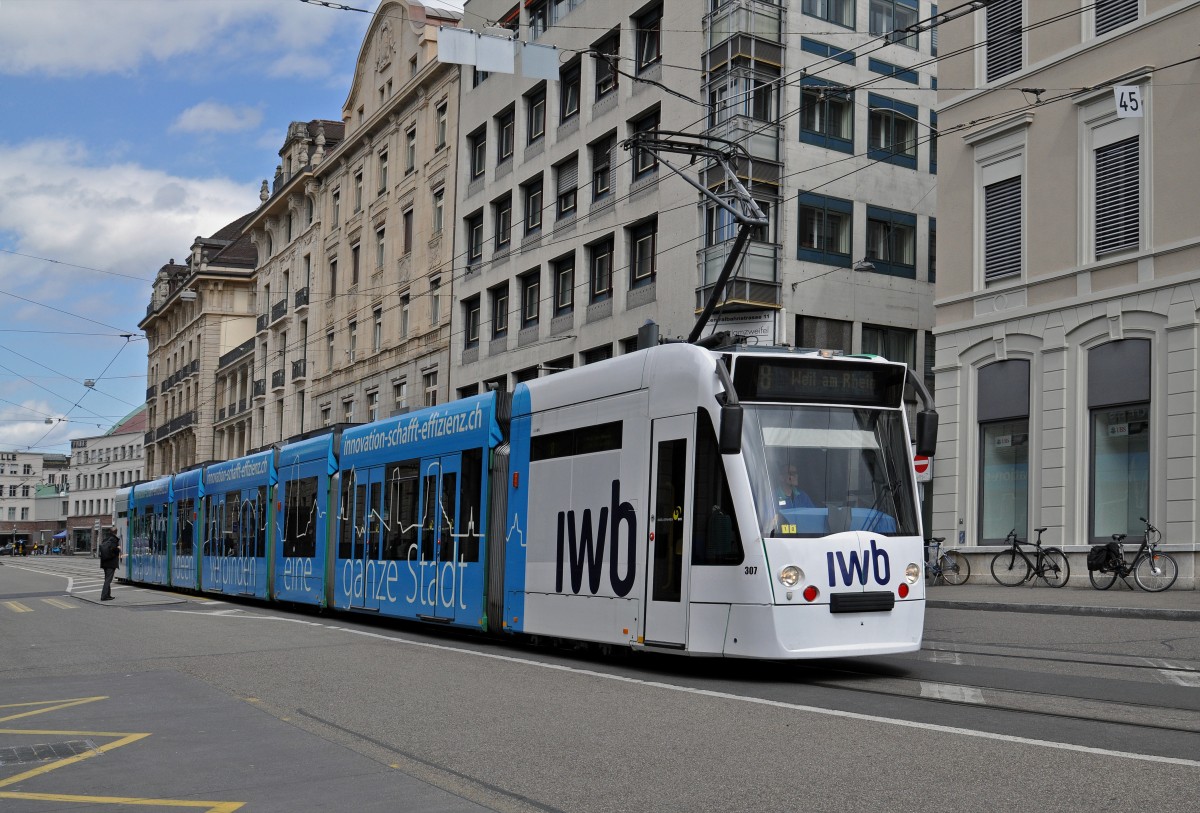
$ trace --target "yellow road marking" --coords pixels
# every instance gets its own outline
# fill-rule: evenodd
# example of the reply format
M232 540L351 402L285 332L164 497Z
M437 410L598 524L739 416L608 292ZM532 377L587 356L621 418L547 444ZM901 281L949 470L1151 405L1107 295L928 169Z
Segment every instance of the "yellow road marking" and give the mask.
M56 802L70 802L100 804L129 805L198 808L205 808L208 813L231 813L244 806L244 802L222 802L195 800L179 800L126 797L86 796L81 795L16 792L0 792L0 799L17 799Z
M31 612L33 609L17 601L4 601L4 605L14 612L20 613Z
M132 797L117 797L7 791L0 790L0 799L17 799L38 801L147 806L202 808L209 813L232 813L244 806L245 802L163 799ZM48 729L0 729L0 735L7 734L49 736L112 737L117 739L99 746L94 750L80 754L18 774L0 779L0 788L7 787L116 749L149 737L151 733L52 730ZM52 701L43 701L8 704L0 704L0 709L37 708L0 718L0 722L56 711L101 700L108 700L108 695Z
M53 606L63 609L70 610L76 609L77 605L69 603L57 598L44 598L42 601Z

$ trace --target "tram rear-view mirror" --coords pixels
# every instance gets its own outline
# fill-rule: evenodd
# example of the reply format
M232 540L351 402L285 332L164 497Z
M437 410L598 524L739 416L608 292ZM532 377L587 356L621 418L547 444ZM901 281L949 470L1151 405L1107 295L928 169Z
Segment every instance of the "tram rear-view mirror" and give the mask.
M938 413L933 410L923 410L917 414L917 425L916 454L923 456L933 456L936 451L938 427Z
M719 453L724 454L738 454L741 450L743 412L741 406L736 404L724 404L721 408L721 416L719 432Z

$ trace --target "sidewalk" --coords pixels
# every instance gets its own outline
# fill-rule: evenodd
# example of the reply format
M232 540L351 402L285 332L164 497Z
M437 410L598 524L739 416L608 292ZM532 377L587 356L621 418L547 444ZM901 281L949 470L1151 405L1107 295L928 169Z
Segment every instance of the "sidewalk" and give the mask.
M1110 589L1103 591L1094 589L1089 586L1053 588L1040 584L1006 587L995 584L973 583L957 586L941 585L927 588L927 609L961 609L1012 612L1101 616L1167 620L1200 620L1200 591L1173 587L1161 593L1149 593L1136 588L1131 590L1118 580Z

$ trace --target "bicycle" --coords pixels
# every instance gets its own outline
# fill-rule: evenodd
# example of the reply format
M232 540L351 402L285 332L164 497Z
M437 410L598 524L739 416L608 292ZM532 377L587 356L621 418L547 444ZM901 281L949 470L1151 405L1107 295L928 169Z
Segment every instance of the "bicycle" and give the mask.
M1128 586L1127 578L1131 573L1139 587L1149 592L1161 592L1172 586L1177 579L1178 571L1177 563L1170 555L1158 551L1157 547L1161 540L1161 532L1146 519L1138 517L1146 526L1146 532L1132 563L1127 563L1124 557L1123 541L1127 534L1113 534L1112 539L1117 545L1120 555L1119 561L1115 562L1115 567L1089 571L1089 578L1094 589L1105 590L1111 587L1119 576Z
M1063 587L1069 579L1069 565L1065 554L1059 547L1042 547L1041 535L1048 528L1036 528L1037 540L1032 543L1018 539L1015 528L1006 537L1006 543L1010 543L1010 548L995 555L991 562L991 573L998 583L1005 586L1015 586L1040 577L1051 587ZM1024 544L1032 544L1036 549L1035 561L1031 561L1028 555L1019 547Z
M970 575L970 567L969 562L964 555L953 549L941 550L941 544L946 539L942 537L931 537L926 542L926 583L931 586L936 584L940 581L948 585L960 585L966 582Z

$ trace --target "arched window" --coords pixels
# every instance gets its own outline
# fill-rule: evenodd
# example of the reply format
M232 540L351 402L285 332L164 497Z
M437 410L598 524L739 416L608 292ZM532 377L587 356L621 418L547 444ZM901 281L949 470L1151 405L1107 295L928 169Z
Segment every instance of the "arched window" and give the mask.
M978 544L1000 544L1014 527L1020 537L1027 537L1029 530L1028 476L1029 466L1029 391L1030 361L1015 359L988 364L978 371L978 418L980 445Z
M1126 339L1106 343L1093 348L1088 352L1088 382L1087 393L1090 422L1089 491L1089 532L1093 544L1108 542L1114 533L1133 534L1145 528L1139 518L1149 516L1150 448L1150 341L1146 339Z

